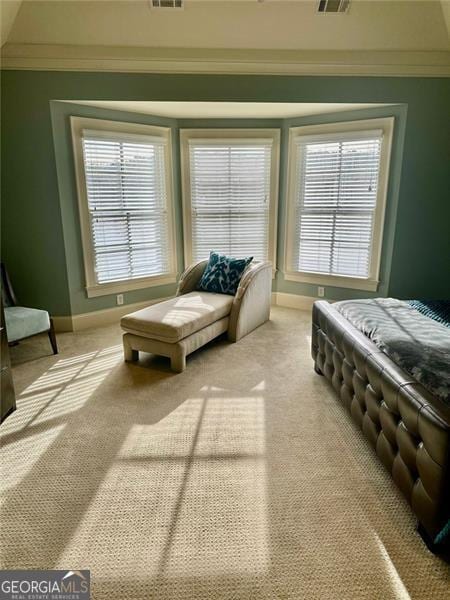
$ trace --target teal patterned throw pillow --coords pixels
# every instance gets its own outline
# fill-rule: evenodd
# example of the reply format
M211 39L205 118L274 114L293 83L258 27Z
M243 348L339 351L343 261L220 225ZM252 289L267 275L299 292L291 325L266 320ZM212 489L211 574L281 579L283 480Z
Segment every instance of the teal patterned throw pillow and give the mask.
M236 292L243 273L254 257L249 257L242 259L237 259L211 251L208 263L197 287L198 290L234 295Z

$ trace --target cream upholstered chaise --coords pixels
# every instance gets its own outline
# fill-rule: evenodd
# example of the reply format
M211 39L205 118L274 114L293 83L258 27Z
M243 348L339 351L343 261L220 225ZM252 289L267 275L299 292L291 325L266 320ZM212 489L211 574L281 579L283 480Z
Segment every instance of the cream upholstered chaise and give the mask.
M120 320L123 332L124 357L126 361L137 361L139 351L170 357L172 371L181 372L186 368L186 356L225 332L228 332L228 339L234 343L268 320L270 315L272 268L270 262L253 262L246 269L240 281L237 291L234 296L195 290L202 276L208 261L204 260L186 269L179 282L176 297L150 306L125 316Z

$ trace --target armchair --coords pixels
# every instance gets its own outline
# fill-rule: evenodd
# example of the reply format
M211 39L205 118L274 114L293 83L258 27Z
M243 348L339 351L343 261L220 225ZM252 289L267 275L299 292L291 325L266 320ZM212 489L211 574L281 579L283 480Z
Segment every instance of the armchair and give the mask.
M54 354L58 353L57 344L53 321L50 317L48 312L44 310L19 306L6 269L2 262L0 266L1 272L2 295L4 306L4 315L7 338L9 346L15 345L21 340L44 332L48 333L49 340Z

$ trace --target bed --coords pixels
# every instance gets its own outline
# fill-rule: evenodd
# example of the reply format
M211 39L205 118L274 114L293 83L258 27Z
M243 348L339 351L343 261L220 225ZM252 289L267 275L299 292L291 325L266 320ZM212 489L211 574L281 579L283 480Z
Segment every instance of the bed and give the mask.
M316 301L313 306L312 353L316 372L328 379L402 492L406 497L419 521L418 529L429 548L436 552L448 547L450 529L450 330L446 327L445 319L425 303L406 302L393 299L373 299L339 302L332 305L325 301Z

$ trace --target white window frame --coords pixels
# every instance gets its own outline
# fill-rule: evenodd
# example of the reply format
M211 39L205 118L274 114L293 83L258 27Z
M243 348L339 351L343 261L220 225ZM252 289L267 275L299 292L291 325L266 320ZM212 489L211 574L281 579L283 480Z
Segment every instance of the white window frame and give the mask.
M173 182L171 128L161 127L71 116L70 120L71 126L79 211L87 296L94 297L173 283L177 281L177 259L174 222ZM166 183L168 234L169 264L169 272L164 274L132 279L128 279L107 283L98 283L95 274L95 259L88 206L88 202L82 141L83 130L103 131L106 133L156 137L164 142L165 162L167 168L165 173Z
M192 223L190 165L189 148L189 141L193 139L199 140L203 139L210 141L216 139L222 142L231 141L243 141L268 139L272 140L270 183L268 254L267 259L272 265L273 277L276 272L278 199L279 185L280 129L275 129L222 128L218 129L180 129L180 139L182 187L184 246L185 268L192 263Z
M388 117L346 122L296 127L289 130L289 151L287 181L287 210L285 230L285 253L284 278L289 281L304 283L369 291L374 291L378 290L385 214L391 152L394 124L394 117ZM369 266L369 274L367 278L304 272L292 270L295 240L296 198L298 193L297 160L298 145L296 141L299 137L310 136L344 134L351 134L357 132L379 130L383 131L380 155L380 166L376 205L374 216L373 234Z

